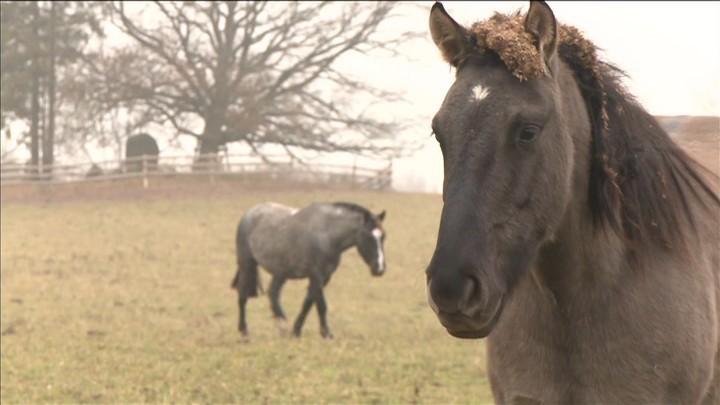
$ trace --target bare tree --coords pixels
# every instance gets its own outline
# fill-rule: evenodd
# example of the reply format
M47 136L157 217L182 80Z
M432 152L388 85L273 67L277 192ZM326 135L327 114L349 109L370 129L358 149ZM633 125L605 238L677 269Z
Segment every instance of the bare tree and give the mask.
M132 39L136 47L118 54L121 59L134 54L134 68L115 72L107 96L116 103L138 102L153 122L171 125L179 135L193 136L198 139L201 153L216 153L220 146L230 142L243 141L256 150L258 146L269 143L282 145L290 152L294 148L328 151L351 151L378 154L392 153L396 148L389 142L399 129L398 123L379 120L357 110L357 100L397 101L398 96L372 87L336 69L338 59L349 53L367 54L379 50L395 52L397 46L418 35L410 32L387 40L378 37L378 26L390 17L396 3L294 2L158 2L139 13L128 12L129 3L115 2L109 5L114 24ZM150 13L156 13L152 24L143 24L142 19Z
M109 57L101 49L94 52L87 52L82 63L67 67L63 72L60 88L63 98L57 108L63 117L60 123L61 127L59 145L70 154L74 151L82 151L91 162L90 145L101 148L108 147L114 149L118 160L122 160L122 150L125 138L138 130L143 129L154 120L153 112L138 105L140 101L136 98L126 98L122 93L133 91L118 84L118 77L130 77L127 72L138 72L138 78L142 77L139 72L152 70L151 64L144 65L140 55L136 52L120 51Z

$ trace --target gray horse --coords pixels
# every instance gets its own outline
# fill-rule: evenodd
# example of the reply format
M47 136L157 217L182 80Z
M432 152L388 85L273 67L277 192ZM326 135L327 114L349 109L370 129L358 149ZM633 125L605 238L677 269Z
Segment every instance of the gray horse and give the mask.
M621 71L599 59L595 47L574 28L557 23L548 4L533 1L527 14L498 15L464 28L435 3L430 14L431 36L447 61L456 68L456 79L431 124L444 158L443 207L435 252L427 270L429 301L441 324L456 338L487 338L488 376L497 404L720 404L720 201L700 166L672 141L656 120L621 86Z
M269 291L271 306L274 317L283 325L286 319L279 300L282 286L289 279L309 278L308 292L293 328L293 335L299 336L306 317L313 304L317 306L322 336L327 339L332 337L326 318L327 309L323 289L339 265L341 254L355 245L361 256L370 268L372 276L381 276L386 270L384 248L385 231L382 226L386 211L375 215L365 208L351 203L340 202L336 203L314 203L300 210L275 203L265 203L254 206L245 213L238 226L236 235L237 271L231 285L238 291L239 319L239 331L246 336L248 332L245 316L246 299L258 295L259 286L257 266L261 266L272 275Z

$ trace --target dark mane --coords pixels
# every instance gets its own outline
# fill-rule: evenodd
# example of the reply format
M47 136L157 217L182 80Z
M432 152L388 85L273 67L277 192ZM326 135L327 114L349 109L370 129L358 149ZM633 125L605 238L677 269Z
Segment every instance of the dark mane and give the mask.
M375 223L377 222L374 215L366 208L357 204L348 202L334 202L333 205L337 207L343 208L355 212L360 213L364 218L366 223Z
M607 226L630 241L637 242L648 241L667 247L684 245L688 230L695 230L696 224L702 221L696 201L709 212L720 205L720 200L700 173L711 174L678 146L656 120L624 88L620 80L626 75L619 68L593 57L593 65L588 66L588 59L573 41L562 41L559 50L561 58L573 71L586 105L592 129L591 165L589 187L589 202L594 221L598 226Z

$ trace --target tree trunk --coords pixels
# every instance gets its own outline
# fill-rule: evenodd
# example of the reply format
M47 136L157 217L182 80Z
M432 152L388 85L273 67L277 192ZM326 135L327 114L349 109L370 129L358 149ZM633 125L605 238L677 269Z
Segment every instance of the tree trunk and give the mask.
M199 151L200 154L210 154L218 152L221 145L215 139L203 137L199 139L200 144Z
M203 137L198 140L199 142L198 154L195 159L193 170L197 172L208 171L214 170L219 163L219 157L218 153L221 145L213 139L208 139Z
M54 145L55 123L56 75L55 68L56 50L55 27L56 22L55 7L55 2L50 2L50 11L49 38L50 44L49 55L48 90L48 126L43 141L43 159L44 172L49 175L52 171L52 166L54 162Z
M223 144L220 138L220 124L221 120L211 118L206 120L206 125L202 135L198 140L199 146L197 150L198 154L195 159L193 171L199 172L212 170L216 164L219 164L218 153L221 145Z
M31 163L34 167L32 173L37 175L37 167L39 163L39 112L40 108L39 97L39 77L40 73L39 64L40 63L39 46L39 9L37 1L32 2L33 18L32 28L33 34L32 63L32 83L31 106L31 124L30 128L31 144Z

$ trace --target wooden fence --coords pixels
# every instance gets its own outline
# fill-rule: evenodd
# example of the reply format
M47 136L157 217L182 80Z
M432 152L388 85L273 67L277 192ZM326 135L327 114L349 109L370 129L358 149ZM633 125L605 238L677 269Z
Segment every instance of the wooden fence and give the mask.
M329 184L377 190L385 190L391 188L392 174L392 161L379 168L372 168L354 165L316 164L307 164L286 155L265 155L263 159L255 155L243 154L212 154L206 155L146 156L121 160L115 160L92 163L68 164L57 164L50 166L22 164L0 164L0 184L5 185L35 183L64 183L102 181L130 178L142 178L144 187L149 187L151 178L159 176L206 176L211 182L221 176L229 176L257 181L281 181L285 183Z

